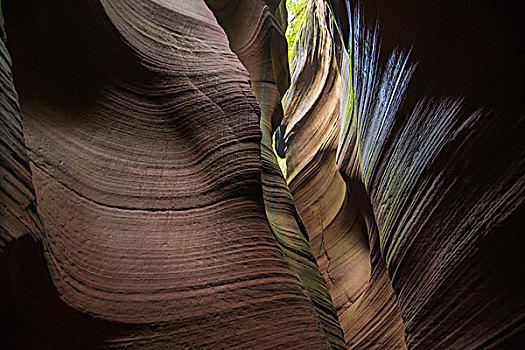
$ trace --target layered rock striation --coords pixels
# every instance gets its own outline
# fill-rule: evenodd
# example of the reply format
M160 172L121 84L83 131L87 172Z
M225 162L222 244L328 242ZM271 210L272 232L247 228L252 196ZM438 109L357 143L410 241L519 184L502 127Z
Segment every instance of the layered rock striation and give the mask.
M406 346L425 349L519 348L523 338L524 295L522 291L523 242L524 148L520 135L523 129L523 75L519 62L524 58L518 44L523 27L515 13L519 7L516 2L467 2L459 4L441 0L428 5L405 0L397 4L370 0L364 4L327 1L335 28L326 25L336 49L320 49L322 40L310 40L309 31L318 30L315 26L305 26L303 54L299 55L285 111L288 181L306 226L319 233L321 246L316 253L325 276L340 273L329 286L350 348L400 348L400 337L391 337L383 331L404 328ZM332 184L334 163L327 155L336 148L335 162L351 197L355 197L356 210L364 216L370 244L372 267L385 265L391 285L395 294L384 293L369 304L397 303L403 325L392 327L394 317L372 320L372 327L346 327L344 319L369 318L374 308L356 306L366 303L368 292L364 291L344 315L337 301L341 288L351 295L358 273L352 273L354 281L337 271L338 266L351 258L351 248L342 254L325 238L337 234L350 240L349 225L335 229L341 200L328 200L333 193L343 193ZM317 77L338 75L341 94L333 92L331 79ZM313 97L310 103L301 103L305 97ZM375 285L373 273L368 286ZM324 65L315 61L324 56ZM356 270L360 264L348 262ZM334 129L338 135L329 139Z
M326 346L336 349L345 348L342 333L330 295L309 244L309 237L297 212L294 201L280 169L272 147L272 137L283 117L281 102L282 97L289 87L289 77L286 41L284 35L286 28L286 14L285 1L261 1L252 2L240 1L234 5L229 1L208 1L220 24L225 29L230 41L230 46L250 73L251 85L261 107L261 118L260 122L262 134L261 146L262 166L262 187L266 216L272 232L290 266L300 279L316 311L321 333L325 336Z
M404 329L396 299L379 250L376 221L363 186L356 182L346 183L338 168L337 159L341 130L340 112L342 95L348 92L345 79L344 70L339 71L337 42L340 38L332 16L324 1L313 1L308 8L309 16L303 26L296 44L293 64L294 74L291 87L284 100L285 107L287 180L302 218L310 236L310 244L322 271L333 299L348 347L353 349L394 348L404 348Z
M28 177L27 158L30 164L38 211L44 229L42 240L35 246L17 248L6 258L12 271L7 293L12 300L14 314L9 321L31 336L11 335L13 347L70 348L90 347L113 348L329 348L330 342L321 323L331 323L337 338L342 336L336 320L321 322L311 295L277 242L268 223L262 198L260 110L244 66L230 49L227 37L204 1L87 1L77 2L59 1L51 4L7 1L4 5L9 49L13 57L26 146L22 151L20 176ZM302 268L323 283L314 258L298 256L310 265ZM320 297L329 315L331 303L326 289ZM9 90L14 112L5 117L19 116L13 91ZM18 144L8 145L15 151L23 146L18 124ZM22 270L21 261L35 259L30 269ZM27 233L9 227L9 237ZM272 27L254 27L271 35ZM5 89L13 88L10 80L4 81ZM303 251L309 247L301 236ZM287 83L279 82L283 94Z
M523 282L524 130L521 8L516 1L325 1L311 0L295 48L291 75L287 62L285 1L273 0L116 0L43 1L3 0L0 57L0 309L2 346L15 349L407 349L521 349L524 343L525 298ZM283 177L273 147L275 141L278 155L286 157L287 173Z

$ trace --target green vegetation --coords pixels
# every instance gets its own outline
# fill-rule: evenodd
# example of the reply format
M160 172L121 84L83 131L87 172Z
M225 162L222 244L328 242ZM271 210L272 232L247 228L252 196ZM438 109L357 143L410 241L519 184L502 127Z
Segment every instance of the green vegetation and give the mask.
M307 8L310 1L308 0L286 0L286 7L288 14L288 20L287 29L285 34L288 46L288 59L290 70L292 72L292 63L295 52L294 48L302 23L304 23L306 18L307 18L308 12ZM280 168L285 178L286 178L287 172L286 159L279 157L275 149L275 135L272 136L272 147Z
M298 32L299 32L301 25L307 17L307 10L306 10L309 0L286 0L286 6L288 14L288 26L286 32L286 37L288 44L288 60L291 68L292 59L294 54L294 46Z

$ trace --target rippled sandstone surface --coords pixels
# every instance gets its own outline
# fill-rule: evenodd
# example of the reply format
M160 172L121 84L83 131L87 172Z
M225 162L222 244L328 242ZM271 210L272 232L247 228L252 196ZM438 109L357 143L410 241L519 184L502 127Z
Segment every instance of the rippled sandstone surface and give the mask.
M44 1L5 0L1 3L4 21L0 49L0 173L0 336L7 349L124 349L520 349L524 345L525 311L523 242L524 158L523 67L521 6L515 1L448 2L310 1L289 72L285 34L287 23L286 2L274 0L115 0ZM271 142L278 125L287 125L278 145L286 157L287 174L283 177Z

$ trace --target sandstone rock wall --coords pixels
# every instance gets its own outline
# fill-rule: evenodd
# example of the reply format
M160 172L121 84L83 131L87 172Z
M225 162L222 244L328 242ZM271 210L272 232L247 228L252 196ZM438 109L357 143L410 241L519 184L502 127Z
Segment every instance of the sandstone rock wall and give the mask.
M346 8L339 1L328 1L336 26L331 32L335 49L323 56L335 57L337 67L328 62L321 66L339 73L341 97L317 92L332 86L329 80L314 80L319 71L306 65L298 67L286 107L288 180L306 226L319 233L326 249L326 234L333 229L317 217L330 217L339 202L330 201L333 161L327 161L329 132L337 123L326 125L328 116L338 112L322 99L339 102L339 134L335 159L346 186L358 209L370 213L364 214L371 250L372 266L384 264L399 305L409 348L426 349L519 348L523 340L525 296L523 292L523 214L524 184L523 105L523 53L519 44L523 31L518 2L469 1L465 2L349 2ZM339 314L349 346L397 347L392 337L385 343L379 341L391 319L375 319L373 331L363 336L365 328L346 328L344 314ZM316 41L312 42L301 62L320 56ZM340 275L329 287L332 293L348 277ZM319 263L325 275L337 269L331 264ZM355 318L366 316L370 308L355 308ZM318 96L313 104L299 102L305 96ZM396 300L384 293L375 303ZM336 258L335 262L350 259L349 250ZM350 292L356 288L349 282L343 289ZM351 236L341 228L335 231L345 237ZM331 255L319 248L317 256ZM367 301L366 290L360 298Z

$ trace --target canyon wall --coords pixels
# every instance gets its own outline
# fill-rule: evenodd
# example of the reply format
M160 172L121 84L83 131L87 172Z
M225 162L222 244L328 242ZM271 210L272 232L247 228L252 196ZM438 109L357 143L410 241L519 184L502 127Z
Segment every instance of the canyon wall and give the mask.
M326 348L330 345L311 297L300 277L276 240L266 217L261 176L261 113L246 70L230 48L228 38L204 1L115 1L47 2L9 1L3 3L6 21L7 45L13 58L14 75L22 115L23 139L21 135L20 115L10 75L10 60L4 55L4 95L11 108L2 117L13 122L14 141L6 145L7 153L21 153L7 164L23 185L19 203L9 204L15 218L6 221L5 259L9 274L2 283L12 311L5 323L12 324L8 340L17 348L278 348ZM27 213L33 198L31 182L35 187L38 216L44 228L38 242L9 242L32 231ZM318 285L324 283L312 257L298 256L310 265L303 268ZM331 303L327 292L316 297L324 302L329 316ZM332 328L342 337L334 317ZM286 90L286 74L279 86ZM264 27L262 33L271 33L271 27Z
M291 88L285 101L287 179L302 217L311 236L312 248L325 276L350 348L401 348L399 330L403 327L408 348L432 349L521 348L524 330L523 255L524 146L522 137L524 128L522 49L523 24L518 15L521 6L512 1L422 2L351 2L327 1L328 20L319 10L325 3L317 1L309 21L304 25ZM366 255L366 238L369 242L372 271L369 279L362 259L351 260L359 254ZM378 298L374 291L379 279L388 277ZM346 206L352 207L345 216L347 223L340 225Z
M523 202L525 197L524 96L521 6L515 1L370 1L310 0L289 67L286 42L287 14L285 0L108 0L55 1L3 0L0 51L0 203L0 337L6 348L21 349L248 349L521 349L525 341L524 246ZM279 167L276 153L288 164L285 176Z

